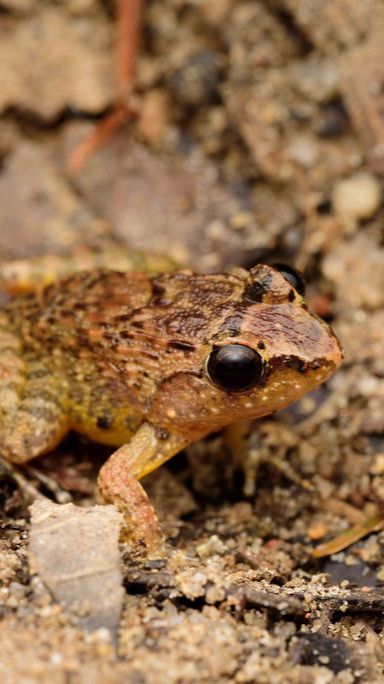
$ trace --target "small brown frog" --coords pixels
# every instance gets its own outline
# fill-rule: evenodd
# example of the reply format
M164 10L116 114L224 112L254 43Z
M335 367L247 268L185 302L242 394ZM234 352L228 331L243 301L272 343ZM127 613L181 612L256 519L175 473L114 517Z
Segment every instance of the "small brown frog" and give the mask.
M93 262L84 257L75 261L47 258L28 266L25 262L2 267L3 290L25 292L6 303L0 315L0 454L11 462L21 464L53 449L71 429L101 443L119 446L100 470L98 482L102 496L123 512L127 537L151 551L161 546L163 538L156 515L139 480L189 444L236 421L260 417L281 409L321 384L334 373L341 361L340 345L330 327L307 310L301 278L290 268L260 264L249 270L238 269L228 274L199 274L185 270L161 273L167 263L135 254L126 257L117 251L112 259L99 257L96 270L89 270ZM62 277L53 283L56 266ZM152 267L157 274L145 272Z

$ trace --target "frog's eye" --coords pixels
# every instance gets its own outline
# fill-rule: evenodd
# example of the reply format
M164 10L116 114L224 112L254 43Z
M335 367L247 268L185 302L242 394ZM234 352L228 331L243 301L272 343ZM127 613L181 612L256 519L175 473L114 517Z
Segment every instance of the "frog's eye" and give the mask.
M236 344L231 344L214 349L208 357L206 368L209 377L213 383L223 389L230 391L245 391L260 383L264 375L265 366L262 357L254 350L244 345Z
M305 281L303 276L301 272L290 266L282 263L275 263L271 266L280 272L283 276L294 288L300 295L305 296Z

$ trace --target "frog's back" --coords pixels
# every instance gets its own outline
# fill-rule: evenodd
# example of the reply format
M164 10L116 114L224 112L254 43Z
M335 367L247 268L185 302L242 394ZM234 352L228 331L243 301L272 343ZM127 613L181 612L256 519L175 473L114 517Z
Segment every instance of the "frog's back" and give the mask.
M96 356L105 355L107 350L117 360L122 347L132 347L132 353L138 346L169 354L171 349L185 350L206 339L214 322L225 317L242 291L243 283L237 276L225 274L198 275L190 271L182 271L159 275L99 270L75 274L35 292L23 295L12 300L6 308L13 329L23 341L25 349L34 349L42 354L48 354L59 348L69 354L86 350Z
M96 330L100 332L109 328L117 317L145 304L151 299L151 278L146 274L128 274L110 271L93 271L75 274L36 291L22 295L11 300L6 307L11 324L27 345L38 344L44 342L56 347L60 344L74 346L74 340L79 344L84 340L85 332L91 330L97 339Z
M39 362L61 376L67 392L71 427L99 441L115 444L126 441L151 410L151 400L165 378L180 371L194 371L201 368L201 357L205 354L212 327L217 328L230 312L243 286L240 278L230 275L199 275L186 271L155 275L98 270L75 274L31 294L25 294L12 300L6 309L13 330L22 342L23 354L28 361Z

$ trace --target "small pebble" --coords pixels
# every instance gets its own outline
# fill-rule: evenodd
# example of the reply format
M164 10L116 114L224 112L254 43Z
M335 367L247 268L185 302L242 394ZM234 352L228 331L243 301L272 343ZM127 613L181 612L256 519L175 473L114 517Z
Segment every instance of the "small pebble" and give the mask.
M379 453L375 455L373 463L370 469L370 472L375 475L383 475L384 473L384 453Z
M213 555L220 554L224 553L226 551L226 547L217 535L212 535L207 542L202 544L197 547L197 552L201 559L207 558Z
M334 210L337 214L346 216L357 221L370 218L378 209L381 203L382 195L381 185L378 180L373 174L362 172L338 182L334 188L332 197Z
M235 230L242 230L246 228L251 223L252 217L251 213L246 211L241 211L231 217L231 224Z
M178 69L170 76L169 83L172 91L179 101L185 105L200 106L204 103L210 102L215 94L218 83L220 70L216 55L213 51L207 50L203 50L189 57L182 68Z

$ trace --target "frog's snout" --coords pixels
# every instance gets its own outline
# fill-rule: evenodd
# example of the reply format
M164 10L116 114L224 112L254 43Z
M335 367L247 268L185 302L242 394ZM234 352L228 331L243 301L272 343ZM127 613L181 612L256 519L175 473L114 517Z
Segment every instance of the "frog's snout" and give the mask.
M340 365L343 358L343 351L339 339L329 324L324 321L312 313L308 312L305 325L305 333L300 341L300 335L297 335L296 341L299 345L302 344L301 350L304 357L307 356L309 363L321 363L325 368L329 368L332 374ZM300 322L299 327L294 329L297 334L300 329Z
M303 356L307 356L308 369L312 368L310 367L321 369L323 377L322 382L334 374L341 364L343 359L343 350L338 338L330 326L320 319L314 316L308 330L309 334L303 347Z
M294 326L295 330L293 334L293 338L298 346L303 358L307 357L309 365L313 364L324 368L326 377L330 376L338 369L342 362L343 358L343 350L339 340L336 334L330 325L317 316L308 311L302 310L303 318L296 315L295 321L298 324ZM302 337L300 334L301 330L303 333Z
M335 370L340 366L343 360L344 356L343 349L340 342L337 337L332 328L328 327L327 332L327 341L325 345L325 352L324 356L326 360L330 363L334 365Z

